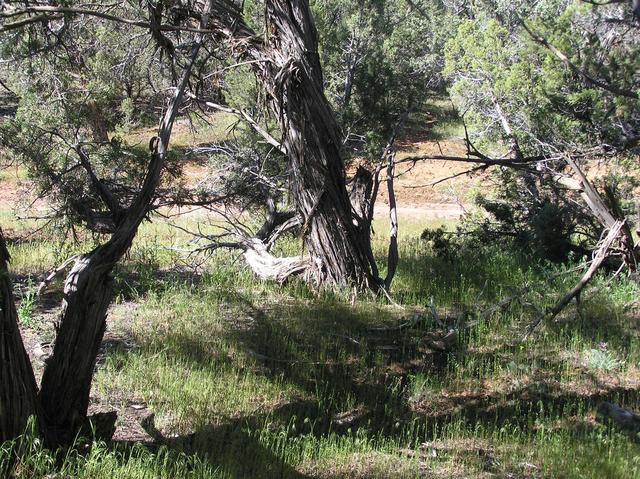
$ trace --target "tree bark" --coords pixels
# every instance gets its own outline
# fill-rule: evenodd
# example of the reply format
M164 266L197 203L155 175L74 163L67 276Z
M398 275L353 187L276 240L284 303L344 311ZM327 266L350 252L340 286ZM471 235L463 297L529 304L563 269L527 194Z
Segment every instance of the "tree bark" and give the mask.
M172 101L163 118L144 182L138 195L118 220L116 229L109 241L77 259L65 282L62 312L53 353L44 371L39 397L42 408L46 445L53 449L71 444L86 417L93 372L106 325L106 312L112 296L112 271L114 266L130 248L139 226L146 216L153 200L167 154L173 125L204 38L201 34L191 49L189 59ZM212 4L210 0L202 16L201 28L206 28Z
M308 1L272 0L267 2L266 17L269 35L266 50L271 62L257 64L258 77L269 95L271 107L278 119L283 135L282 144L288 155L291 171L291 189L298 213L303 221L303 239L312 264L306 271L307 279L318 285L355 285L361 288L378 288L378 278L374 277L369 229L359 228L354 222L354 216L346 186L345 170L341 152L341 133L334 114L324 94L322 73L317 48L317 36Z
M8 266L9 256L1 230L0 231L0 443L9 440L14 439L25 432L27 421L30 416L37 416L36 392L37 388L35 379L29 358L23 344L18 326L16 310L12 290L12 285L8 275Z
M317 50L317 35L308 0L267 0L265 9L266 39L260 37L244 22L241 9L228 2L217 2L212 27L221 38L227 41L231 50L240 61L248 60L279 123L282 134L281 148L289 158L291 191L298 215L303 221L302 236L310 264L305 273L306 280L319 286L331 285L378 289L380 279L376 276L370 241L370 230L354 224L354 216L346 187L344 164L341 154L342 140L336 117L324 95L322 71Z
M52 448L71 443L86 417L93 370L106 325L106 311L111 299L111 277L112 265L101 264L99 248L78 261L72 269L65 282L64 293L65 297L53 354L44 372L39 398L42 405L46 444Z

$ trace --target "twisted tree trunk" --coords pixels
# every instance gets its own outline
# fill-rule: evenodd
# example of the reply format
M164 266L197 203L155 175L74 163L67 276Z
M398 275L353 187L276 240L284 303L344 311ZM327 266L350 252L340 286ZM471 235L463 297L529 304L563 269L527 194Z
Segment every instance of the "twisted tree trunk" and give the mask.
M86 417L93 372L106 325L106 312L112 296L112 271L115 265L130 248L139 226L146 216L154 198L168 150L172 129L204 37L201 35L191 49L189 59L172 101L163 118L144 182L139 193L125 213L118 217L117 227L109 241L77 260L65 282L62 312L53 353L44 371L39 397L42 408L42 421L45 427L45 439L48 446L54 448L70 444ZM201 28L206 28L211 7L210 1L202 17Z
M63 306L55 343L53 353L44 371L39 396L43 414L44 433L47 445L54 449L60 446L71 444L77 432L85 420L89 402L89 395L95 363L106 325L106 312L112 296L112 282L111 273L114 266L101 260L103 248L98 248L77 261L65 281Z
M319 286L332 285L377 289L380 284L370 244L370 229L355 215L347 193L344 163L341 155L342 139L336 117L324 94L322 72L317 47L317 34L308 0L266 0L265 18L266 26L266 39L255 34L244 20L241 7L227 0L216 0L211 28L227 43L230 51L240 60L250 64L278 121L282 134L282 144L277 146L288 156L290 169L290 190L294 199L297 214L302 220L302 238L309 265L304 274L307 280ZM257 128L255 122L248 122L272 144L278 142Z
M24 432L29 416L37 416L36 392L37 388L35 379L29 358L24 347L18 326L16 309L12 292L12 287L7 268L9 256L1 230L0 231L0 443L15 438Z
M342 140L336 117L324 95L322 71L317 50L317 35L308 0L267 0L266 5L266 19L268 38L265 44L248 48L248 54L256 60L253 67L262 86L268 95L270 107L278 119L283 136L282 145L288 156L291 174L291 190L298 214L303 220L302 234L305 247L310 257L310 266L306 271L306 279L318 285L355 285L361 288L377 289L379 283L370 243L370 228L359 228L359 218L354 214L347 190L344 165L341 154Z

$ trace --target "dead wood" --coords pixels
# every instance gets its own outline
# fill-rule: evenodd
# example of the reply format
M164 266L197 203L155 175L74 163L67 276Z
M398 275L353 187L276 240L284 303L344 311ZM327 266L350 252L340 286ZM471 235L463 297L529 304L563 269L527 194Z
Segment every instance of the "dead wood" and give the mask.
M264 280L274 280L280 283L284 283L290 276L304 273L309 266L309 260L301 256L287 257L276 257L269 252L266 244L258 238L250 238L242 241L241 246L244 250L243 256L247 264L258 277Z
M388 294L396 272L399 258L398 247L398 222L396 202L394 187L395 151L394 150L388 154L387 177L387 185L389 204L389 216L390 228L387 267L387 274L384 280L384 289Z
M544 314L540 314L536 320L528 326L525 340L544 319L552 320L569 304L571 300L578 297L586 285L590 282L598 268L600 267L609 254L609 251L615 241L619 239L625 221L617 221L610 230L596 251L590 266L583 276L569 292L557 301L555 305L547 310Z
M50 284L54 280L68 269L76 260L80 259L80 255L74 255L68 259L62 264L58 267L52 270L42 281L39 285L37 292L37 296L41 296L46 291Z
M610 189L605 189L610 204L607 204L588 179L573 158L567 157L567 162L578 178L581 195L591 210L605 228L612 229L617 221L623 221L621 232L621 244L623 259L630 271L634 271L637 267L637 260L634 242L630 227L626 221L618 204L617 199Z

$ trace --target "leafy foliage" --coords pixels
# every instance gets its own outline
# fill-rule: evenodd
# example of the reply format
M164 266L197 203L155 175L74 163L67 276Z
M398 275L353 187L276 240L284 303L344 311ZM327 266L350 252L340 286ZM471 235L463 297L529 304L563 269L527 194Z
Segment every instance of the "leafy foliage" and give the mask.
M493 11L480 9L477 16L461 23L455 36L446 43L444 73L452 82L451 93L470 128L472 138L487 149L506 155L543 156L548 161L538 165L537 179L530 173L499 172L497 176L498 192L496 198L478 197L476 203L490 215L479 221L480 231L490 240L502 234L514 238L519 246L530 250L538 256L555 261L566 261L570 252L582 252L599 237L601 228L582 207L579 198L555 186L555 177L566 168L560 160L567 154L579 156L584 166L589 160L613 160L620 164L637 145L640 129L640 102L637 97L640 85L640 41L629 32L637 31L637 26L623 26L610 18L629 18L630 11L624 6L595 7L564 0L548 0L530 5L524 2L497 2ZM628 175L623 174L616 181L629 182Z

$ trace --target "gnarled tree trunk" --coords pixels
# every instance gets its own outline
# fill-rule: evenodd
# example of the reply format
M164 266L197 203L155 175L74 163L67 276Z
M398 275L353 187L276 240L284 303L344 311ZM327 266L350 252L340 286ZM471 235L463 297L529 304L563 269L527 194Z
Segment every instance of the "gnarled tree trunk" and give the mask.
M379 280L374 273L375 265L371 249L369 228L359 228L347 192L344 165L341 153L342 142L341 133L334 114L324 94L322 73L317 48L317 36L308 0L268 0L266 11L268 37L267 44L253 55L269 61L255 64L254 68L263 87L269 96L271 108L277 117L283 134L282 143L289 159L291 174L291 189L298 213L303 221L302 235L312 264L306 271L307 279L317 284L352 285L377 289Z
M218 0L215 5L215 13L212 27L220 37L228 41L230 48L240 60L248 60L265 93L270 107L277 118L282 132L281 150L289 157L291 192L295 202L297 215L303 220L302 235L310 266L305 270L306 279L317 285L355 285L361 288L377 289L380 284L370 244L370 228L363 226L354 213L347 192L344 165L341 154L342 140L336 117L324 95L322 71L317 50L317 35L308 0L266 0L265 18L266 24L266 40L261 38L244 22L241 9L234 3Z
M16 310L12 290L12 285L8 275L7 265L9 260L9 255L0 229L0 443L15 438L25 432L27 421L30 416L37 416L36 392L37 388L35 379L28 355L24 347L18 326Z
M112 272L115 265L129 249L151 201L158 181L163 158L157 154L152 161L145 183L137 200L131 208L128 215L118 227L109 241L76 260L65 281L62 309L52 356L48 360L43 374L39 396L44 434L47 446L53 449L71 444L86 418L89 402L89 396L95 364L106 326L107 309L112 299Z
M89 395L95 363L106 325L106 312L112 297L112 283L111 272L114 264L108 264L101 260L101 247L79 259L74 266L65 281L63 306L52 357L48 363L43 375L39 397L42 408L42 418L47 446L54 448L72 443L77 432L85 420L89 402Z
M88 407L91 382L99 348L106 326L106 312L112 296L112 270L115 265L129 249L136 234L152 203L167 154L173 125L179 109L194 65L203 41L202 34L191 49L189 60L175 93L171 104L165 113L144 182L139 193L124 215L119 215L116 229L109 241L77 260L65 282L62 313L53 353L44 372L39 396L47 446L53 448L70 444L86 417ZM208 3L200 25L206 29L211 3Z

